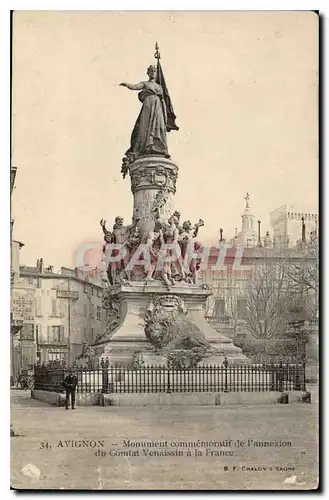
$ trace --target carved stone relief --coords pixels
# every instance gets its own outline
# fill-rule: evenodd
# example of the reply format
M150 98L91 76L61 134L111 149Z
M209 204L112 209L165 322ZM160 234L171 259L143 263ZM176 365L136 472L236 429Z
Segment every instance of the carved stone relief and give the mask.
M214 349L211 346L200 329L191 320L186 317L187 313L183 299L169 294L165 294L151 298L145 314L145 325L144 329L147 339L158 349L173 353L180 351L184 352L189 356L190 364L196 363ZM178 355L173 356L169 359L176 359Z

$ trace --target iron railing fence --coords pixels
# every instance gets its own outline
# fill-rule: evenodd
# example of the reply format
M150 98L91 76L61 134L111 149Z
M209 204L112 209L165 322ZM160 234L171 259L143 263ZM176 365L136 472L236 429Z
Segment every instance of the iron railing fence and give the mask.
M226 360L220 365L203 365L187 369L172 369L166 366L149 366L131 367L115 365L109 365L108 362L97 368L73 368L74 372L78 379L77 393L149 393L190 392L251 392L276 391L280 392L306 390L305 362L292 364L279 363L263 364L247 364L243 365L231 364ZM63 365L55 366L35 366L34 389L59 392L64 390L63 383L67 370Z

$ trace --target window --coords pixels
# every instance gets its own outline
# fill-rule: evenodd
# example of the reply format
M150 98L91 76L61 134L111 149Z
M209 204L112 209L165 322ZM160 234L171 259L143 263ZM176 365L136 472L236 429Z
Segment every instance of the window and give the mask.
M28 279L27 280L29 285L33 285L33 277L28 277Z
M48 326L47 329L47 342L50 343L58 343L63 342L64 336L64 327L62 326Z
M56 299L52 299L52 315L55 316L56 316L56 307L57 303Z
M41 326L43 325L35 325L35 329L36 343L38 345L40 341L42 335L41 330Z
M91 328L91 340L95 339L94 338L94 328Z
M96 311L97 316L97 320L101 320L101 307L99 306L97 306L97 313Z
M88 318L87 317L88 312L87 309L87 304L84 304L84 317Z
M95 308L94 304L91 304L91 314L90 312L91 318L94 318L95 312Z
M32 324L24 324L24 325L20 333L20 340L29 340L34 341L34 325Z
M52 329L52 338L53 342L60 342L61 340L61 327L59 326L53 326Z

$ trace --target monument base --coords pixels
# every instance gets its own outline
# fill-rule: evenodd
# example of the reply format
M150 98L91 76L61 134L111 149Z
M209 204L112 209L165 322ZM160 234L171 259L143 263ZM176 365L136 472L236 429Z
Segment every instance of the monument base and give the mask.
M161 349L148 340L145 333L145 320L150 303L164 303L160 307L170 312L174 311L178 302L184 305L185 314L184 319L195 329L201 332L212 349L201 359L200 364L221 364L226 357L230 363L244 363L248 361L242 350L234 345L232 340L222 335L208 324L204 317L204 305L211 292L205 286L180 283L173 286L168 290L161 282L155 281L150 283L140 282L128 282L111 286L107 292L107 299L109 303L114 302L120 305L120 321L114 330L110 332L108 337L104 336L97 346L97 352L103 351L99 359L107 358L111 364L120 364L128 366L134 363L148 365L162 366L166 364L168 348Z

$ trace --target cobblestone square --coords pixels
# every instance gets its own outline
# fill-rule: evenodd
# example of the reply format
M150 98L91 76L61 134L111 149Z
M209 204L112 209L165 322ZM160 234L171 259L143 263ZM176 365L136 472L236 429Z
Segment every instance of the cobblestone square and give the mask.
M199 489L220 490L243 489L309 489L317 487L318 468L317 421L317 403L307 404L237 406L228 407L184 406L152 407L77 407L74 411L48 405L30 398L30 392L12 391L11 423L18 437L11 437L11 486L15 488L42 489L105 489L142 490ZM39 478L23 475L22 468L28 465L40 471ZM167 442L167 449L171 454L165 456L163 442ZM215 442L221 442L221 448L211 446ZM271 442L272 446L260 446L265 442Z

